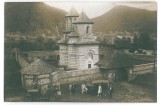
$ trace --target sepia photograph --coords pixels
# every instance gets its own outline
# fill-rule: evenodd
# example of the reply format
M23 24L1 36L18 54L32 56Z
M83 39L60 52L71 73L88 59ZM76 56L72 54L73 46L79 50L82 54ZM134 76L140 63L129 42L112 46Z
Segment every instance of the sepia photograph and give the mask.
M154 0L150 1L137 1L131 0L129 1L65 1L31 2L4 2L4 87L4 102L83 102L118 103L122 102L127 103L135 103L139 102L150 103L157 103L157 7L158 3Z

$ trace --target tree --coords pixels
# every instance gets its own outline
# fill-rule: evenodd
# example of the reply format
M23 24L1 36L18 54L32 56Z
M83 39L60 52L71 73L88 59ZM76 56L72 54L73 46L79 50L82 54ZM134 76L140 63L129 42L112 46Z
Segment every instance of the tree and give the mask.
M127 39L125 36L121 38L116 37L114 40L114 41L116 48L121 49L130 48L131 43L130 45L131 39L128 37Z
M154 41L150 34L146 32L142 32L142 34L141 32L138 38L138 36L134 36L134 42L132 46L132 49L140 49L153 50L154 46Z
M141 33L139 38L140 44L140 48L144 49L148 49L153 50L154 46L153 48L154 45L153 40L149 34L145 32L143 33Z

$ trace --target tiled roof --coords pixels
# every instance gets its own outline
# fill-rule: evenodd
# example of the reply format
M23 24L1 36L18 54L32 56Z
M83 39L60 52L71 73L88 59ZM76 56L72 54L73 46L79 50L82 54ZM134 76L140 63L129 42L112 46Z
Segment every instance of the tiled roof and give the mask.
M73 6L68 13L66 13L68 14L64 16L66 17L78 17L79 15L77 11Z
M100 42L96 41L88 41L82 42L84 41L79 41L74 44L100 44Z
M41 61L43 60L38 59L36 60L30 64L30 65L26 67L21 70L22 74L30 74L34 75L47 74L51 73L57 69L53 66L51 65L48 64L48 63Z
M83 23L93 24L93 21L90 19L88 17L85 13L85 12L82 11L82 12L79 16L75 22L72 23L77 24L85 24Z
M68 40L64 38L62 38L62 39L57 42L57 43L62 44L67 44L68 42Z
M71 32L71 33L66 36L78 36L80 35L76 32Z

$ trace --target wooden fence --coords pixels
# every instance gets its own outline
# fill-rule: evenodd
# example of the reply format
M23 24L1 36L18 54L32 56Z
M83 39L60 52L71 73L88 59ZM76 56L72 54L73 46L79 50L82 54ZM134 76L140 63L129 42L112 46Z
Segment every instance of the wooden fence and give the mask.
M156 62L154 63L150 63L138 65L134 65L134 66L128 69L128 79L129 81L132 80L138 75L149 73L153 73L152 72L157 70L157 63Z

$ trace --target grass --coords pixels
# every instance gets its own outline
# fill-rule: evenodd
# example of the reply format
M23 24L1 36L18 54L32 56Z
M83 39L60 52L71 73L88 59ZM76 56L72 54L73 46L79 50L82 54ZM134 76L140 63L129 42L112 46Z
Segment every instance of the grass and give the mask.
M143 87L148 87L149 88L156 89L157 87L157 74L155 71L154 73L150 73L139 75L133 80L129 82L132 84L139 85Z

